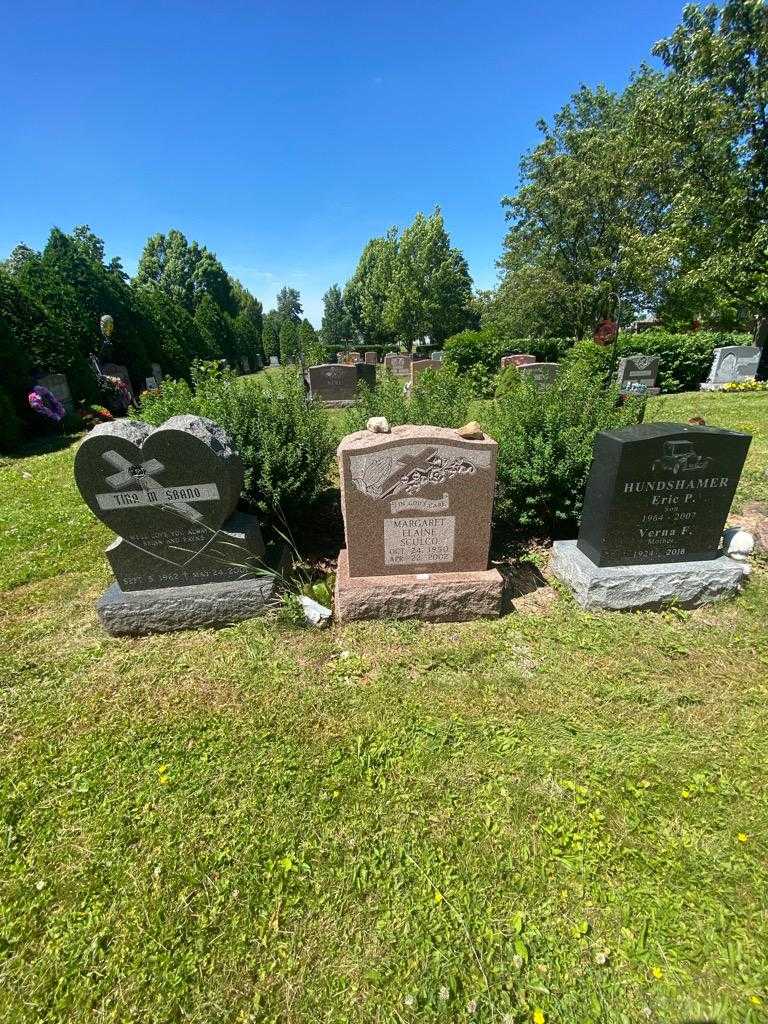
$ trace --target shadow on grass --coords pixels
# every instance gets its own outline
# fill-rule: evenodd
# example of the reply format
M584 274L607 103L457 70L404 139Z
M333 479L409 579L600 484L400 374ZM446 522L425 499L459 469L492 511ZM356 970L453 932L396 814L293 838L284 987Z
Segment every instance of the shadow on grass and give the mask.
M0 459L0 465L11 463L18 460L50 454L66 449L78 441L84 434L78 431L74 433L45 435L30 439L22 443L14 452L5 454Z

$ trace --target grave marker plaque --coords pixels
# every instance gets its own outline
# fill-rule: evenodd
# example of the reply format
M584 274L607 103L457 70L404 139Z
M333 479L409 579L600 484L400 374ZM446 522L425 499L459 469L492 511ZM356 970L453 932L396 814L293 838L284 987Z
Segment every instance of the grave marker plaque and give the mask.
M389 353L385 356L384 363L385 367L395 376L403 378L410 378L411 366L414 357L409 353Z

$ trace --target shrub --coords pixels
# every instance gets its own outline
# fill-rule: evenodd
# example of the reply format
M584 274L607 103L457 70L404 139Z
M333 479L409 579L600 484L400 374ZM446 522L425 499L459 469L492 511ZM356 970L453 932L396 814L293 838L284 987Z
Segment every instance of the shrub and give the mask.
M231 436L246 466L243 498L252 506L282 521L296 523L325 488L335 443L326 412L319 403L307 399L302 377L292 368L282 368L255 378L238 379L235 373L215 363L194 363L192 370L192 383L164 380L159 388L145 394L138 417L153 425L159 425L171 416L186 413L205 416L220 424Z
M599 431L631 425L638 421L645 400L633 398L618 406L618 386L604 387L602 379L583 366L575 364L563 369L554 384L541 391L531 379L517 373L505 375L504 397L487 404L479 417L484 428L499 444L494 521L510 527L553 536L572 534L578 521L595 438Z
M472 381L448 365L438 370L425 370L417 379L410 396L405 395L401 381L388 372L382 374L377 388L372 390L362 384L359 399L342 417L342 425L345 433L363 429L370 416L385 416L391 425L409 424L460 427L470 418L470 409L476 394L473 388Z

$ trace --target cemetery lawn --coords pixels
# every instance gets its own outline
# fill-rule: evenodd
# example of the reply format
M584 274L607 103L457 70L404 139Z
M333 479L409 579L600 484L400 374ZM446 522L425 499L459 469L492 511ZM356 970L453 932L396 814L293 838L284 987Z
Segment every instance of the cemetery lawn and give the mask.
M756 561L751 583L740 599L692 612L586 614L559 590L498 621L461 624L359 623L319 633L295 629L278 618L253 620L229 628L134 639L110 639L98 627L93 605L109 580L103 549L111 535L90 515L73 486L73 446L0 465L0 813L0 1021L218 1024L222 1022L596 1022L761 1022L768 1017L768 566ZM647 418L683 421L698 412L712 425L747 429L756 435L736 502L768 499L768 397L698 393L653 400Z

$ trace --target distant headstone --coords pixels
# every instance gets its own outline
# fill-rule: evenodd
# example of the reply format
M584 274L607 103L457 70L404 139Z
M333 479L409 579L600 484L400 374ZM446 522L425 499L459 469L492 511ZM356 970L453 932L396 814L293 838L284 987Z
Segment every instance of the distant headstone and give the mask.
M536 362L536 357L529 354L513 354L505 355L501 357L500 365L502 370L511 365L518 367Z
M250 362L247 358L243 358L241 363L243 372L245 374L250 374L251 372Z
M364 361L369 364L378 364L378 356L377 352L373 351L366 351L364 355Z
M432 359L423 359L419 360L413 360L410 367L411 375L411 384L414 384L420 375L427 369L440 369L441 365L440 361Z
M726 383L754 379L760 359L761 349L755 346L728 346L715 349L713 361L708 380L701 385L701 390L720 390Z
M64 407L67 413L73 413L75 407L72 395L65 374L53 373L40 378L37 382L53 394Z
M345 406L353 403L357 396L357 385L360 378L357 366L350 364L322 364L308 368L309 382L311 395L331 406Z
M279 358L274 355L269 357L269 364L271 367L275 367L279 366Z
M434 350L431 354L430 358L437 361L442 363L444 356L444 350Z
M347 363L353 364L364 361L362 355L358 352L355 351L347 353Z
M113 633L140 633L214 624L258 614L273 591L274 578L266 574L265 548L257 518L236 511L244 474L242 463L226 433L209 419L186 415L173 417L156 429L136 420L121 420L98 425L86 436L75 457L75 480L86 504L118 537L105 551L116 580L96 605L104 628Z
M385 357L384 362L385 368L389 370L394 376L410 379L411 365L413 358L410 353L388 353Z
M654 423L599 433L595 444L593 461L585 495L578 541L555 542L553 566L557 574L572 586L581 605L592 608L655 607L671 601L690 606L735 592L742 584L743 566L720 553L720 539L751 440L750 435L706 426Z
M639 354L621 358L618 365L617 378L622 393L630 393L635 392L647 394L658 394L660 389L655 386L659 367L659 357Z
M414 617L447 621L499 615L501 607L502 582L497 570L487 570L497 450L497 443L485 435L475 440L465 440L455 430L428 426L396 426L387 434L363 430L344 437L338 450L346 547L340 554L336 592L336 614L342 620L364 618L397 618Z
M158 385L156 379L152 376L145 378L145 386L146 390L152 390L156 389Z
M160 365L156 362L151 363L152 375L158 384L160 384L164 378Z
M135 398L129 374L127 368L123 365L109 362L101 364L101 371L105 376L120 379L128 390L132 399Z
M359 382L363 382L371 389L375 388L377 380L376 367L370 363L360 362L354 365L357 372Z
M560 367L558 363L540 362L523 364L517 367L519 373L524 376L531 378L539 388L545 388L553 384L557 377L560 371Z

